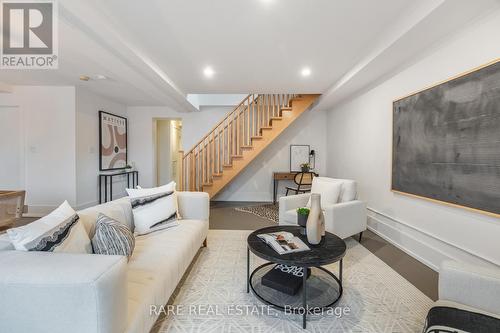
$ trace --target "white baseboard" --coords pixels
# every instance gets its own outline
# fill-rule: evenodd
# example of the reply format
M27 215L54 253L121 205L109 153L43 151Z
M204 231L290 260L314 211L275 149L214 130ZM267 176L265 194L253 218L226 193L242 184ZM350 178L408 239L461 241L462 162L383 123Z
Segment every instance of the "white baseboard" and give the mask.
M442 240L430 234L416 228L402 221L397 220L372 208L368 208L368 229L372 231L392 244L434 270L438 271L442 262L448 260L452 260L485 266L493 266L498 268L500 264L479 256L471 251Z

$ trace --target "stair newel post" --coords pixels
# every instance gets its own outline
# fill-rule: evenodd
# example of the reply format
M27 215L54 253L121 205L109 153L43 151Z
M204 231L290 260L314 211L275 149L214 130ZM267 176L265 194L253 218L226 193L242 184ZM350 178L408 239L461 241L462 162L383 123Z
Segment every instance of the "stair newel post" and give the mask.
M250 140L250 111L252 106L252 102L250 100L250 96L248 99L248 104L246 109L247 117L247 136L246 134L245 139L244 143L246 147L247 146L249 145L248 141ZM252 97L253 99L253 95L252 93Z
M192 176L192 183L190 183L190 187L192 191L196 191L196 184L197 176L196 174L198 169L197 164L197 157L196 146L193 150L192 155L192 164L191 168Z
M254 123L253 121L253 134L254 136L257 135L257 131L259 120L259 116L261 105L261 96L260 94L257 98L257 103L256 118Z
M240 118L240 106L237 110L236 115L236 137L236 147L235 155L238 155L239 153L240 135L240 127L241 123Z
M207 138L204 139L203 148L203 159L204 167L203 165L204 174L203 181L202 185L206 183L208 179L208 155L207 142Z
M188 156L189 156L188 161L188 168L189 172L188 179L188 187L189 191L194 191L194 185L193 187L194 181L194 160L193 162L194 153L192 152L190 152Z
M253 127L252 125L254 120L255 114L255 94L253 94L252 97L252 108L251 115L249 112L249 126L248 139L247 144L250 145L251 145L251 138L253 131Z
M211 174L211 182L213 182L213 175L215 172L215 137L216 131L212 132L212 158L211 167L212 165Z
M209 183L211 182L212 172L212 138L213 133L210 133L208 137L208 143L207 150L208 148L207 161L207 183Z
M219 133L219 127L217 127L215 131L215 135L216 139L214 148L215 150L215 154L214 165L215 173L219 174L218 164L219 166L219 138L220 140Z
M267 126L269 122L269 118L272 111L271 107L272 99L272 95L268 94L267 109L265 122L264 122L263 126Z
M272 117L276 116L275 115L276 109L276 96L274 93L272 96ZM270 122L269 120L269 124L270 126Z
M185 151L182 150L178 151L178 159L180 163L180 168L179 166L180 172L178 176L179 188L180 192L184 190L184 173L185 175L184 168L184 152Z
M198 192L202 186L204 174L203 159L203 140L201 144L200 143L199 154L199 167L200 173L198 183Z
M232 116L230 116L230 117L228 120L228 164L230 164L231 160L232 153L233 139L232 133L233 129L232 122Z
M223 134L222 139L222 163L224 166L226 159L226 154L227 140L226 121L223 122L222 131Z

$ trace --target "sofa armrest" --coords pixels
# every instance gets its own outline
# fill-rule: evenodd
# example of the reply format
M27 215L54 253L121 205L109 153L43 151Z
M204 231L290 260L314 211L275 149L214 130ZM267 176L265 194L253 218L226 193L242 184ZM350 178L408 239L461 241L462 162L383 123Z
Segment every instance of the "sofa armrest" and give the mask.
M0 276L0 332L44 332L123 333L126 327L127 308L126 259L121 256L110 256L45 252L1 251L0 256L0 264L2 268Z
M367 224L366 203L359 200L354 200L347 202L334 204L323 207L325 219L325 227L326 231L333 233L343 239L364 231L367 229Z
M209 217L210 201L208 193L202 192L177 192L177 196L179 213L182 219L188 219L203 220L208 221Z
M442 264L439 274L439 299L459 303L465 305L498 315L500 315L500 269L482 267L450 261L447 261Z
M279 198L279 220L280 222L284 221L284 215L286 211L299 208L301 207L305 207L309 199L310 195L310 193L306 193L302 194L287 196L283 196Z

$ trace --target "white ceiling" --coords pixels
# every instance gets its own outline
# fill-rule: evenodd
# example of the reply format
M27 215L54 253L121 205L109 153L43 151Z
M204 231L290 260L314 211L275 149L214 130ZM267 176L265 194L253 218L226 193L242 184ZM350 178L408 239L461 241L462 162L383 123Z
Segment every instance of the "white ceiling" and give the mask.
M12 84L45 84L85 86L98 93L128 105L166 105L183 110L193 110L184 97L189 93L247 93L252 92L323 93L322 106L328 106L365 88L409 63L417 56L466 24L499 6L499 0L313 0L142 0L59 0L60 21L60 69L41 71L0 71L0 81ZM84 82L77 80L80 74L92 75L101 74L108 76L112 80ZM212 66L216 73L212 79L206 79L202 72L206 65ZM305 66L309 66L313 72L309 78L302 78L299 71Z

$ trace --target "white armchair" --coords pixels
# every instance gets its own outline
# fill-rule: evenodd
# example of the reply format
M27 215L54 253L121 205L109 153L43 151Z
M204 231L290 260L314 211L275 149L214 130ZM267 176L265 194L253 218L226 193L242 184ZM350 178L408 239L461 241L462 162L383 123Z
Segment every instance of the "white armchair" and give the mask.
M439 274L439 302L453 303L462 305L492 314L500 318L500 269L480 267L466 264L448 261L442 264Z
M500 269L480 267L451 261L442 263L439 274L439 299L429 311L424 332L500 332Z
M324 181L331 182L341 182L341 189L337 203L322 204L325 220L325 229L343 239L358 234L360 242L362 234L367 228L366 203L356 199L356 182L351 180L317 177L313 180L313 184L311 192L315 194L315 182L320 182ZM279 225L297 225L297 214L296 209L302 207L306 207L308 201L311 193L307 193L297 195L281 197L279 200Z

